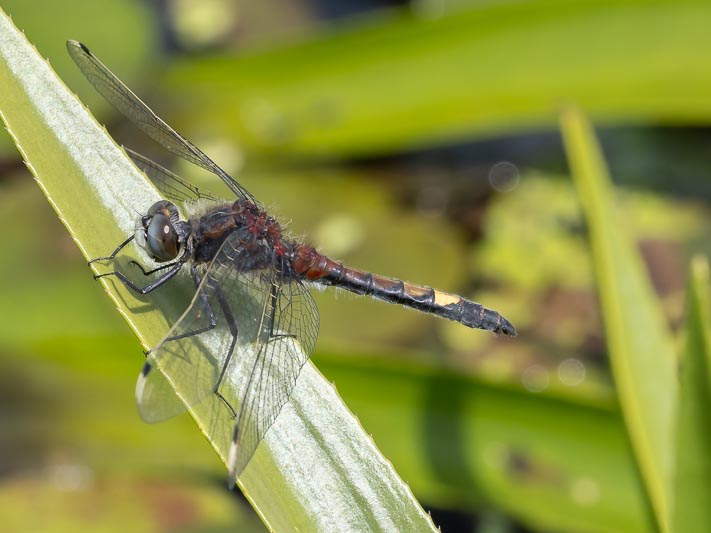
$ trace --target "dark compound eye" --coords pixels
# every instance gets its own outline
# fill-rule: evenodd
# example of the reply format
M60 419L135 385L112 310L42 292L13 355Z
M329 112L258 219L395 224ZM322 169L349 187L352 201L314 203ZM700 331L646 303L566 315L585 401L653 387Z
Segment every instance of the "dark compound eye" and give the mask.
M146 230L146 249L156 261L161 262L169 261L176 258L178 254L178 237L168 217L163 214L159 213L153 215Z

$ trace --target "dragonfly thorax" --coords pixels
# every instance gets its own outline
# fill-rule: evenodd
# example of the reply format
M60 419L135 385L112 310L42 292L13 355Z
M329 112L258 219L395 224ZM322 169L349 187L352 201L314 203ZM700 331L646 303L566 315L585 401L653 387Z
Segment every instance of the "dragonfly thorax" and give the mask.
M243 258L243 265L249 270L264 268L273 264L276 256L284 256L289 245L283 240L281 227L277 221L253 203L245 200L239 200L230 205L218 206L205 212L201 216L191 218L192 231L190 241L193 253L193 259L198 263L209 263L220 250L227 239L232 249L230 255L234 260L239 255L248 255L251 259Z

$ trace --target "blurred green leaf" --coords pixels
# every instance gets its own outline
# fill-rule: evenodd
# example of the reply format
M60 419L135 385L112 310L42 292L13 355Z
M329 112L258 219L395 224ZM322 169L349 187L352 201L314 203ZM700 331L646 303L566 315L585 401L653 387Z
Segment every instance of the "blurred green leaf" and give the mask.
M48 58L53 68L63 79L74 87L88 84L66 53L65 41L69 38L75 38L106 50L102 57L122 73L123 78L129 82L135 80L145 66L145 60L156 53L149 6L141 0L63 0L59 2L48 2L41 0L1 0L2 9L12 18L15 25L27 34L33 35L33 42L41 55ZM95 93L90 95L87 90L88 98L84 101L100 114L111 107ZM16 154L14 143L3 131L0 135L0 155Z
M199 123L206 129L197 134L228 135L241 141L248 152L279 156L331 156L381 154L445 142L554 126L559 103L574 100L597 118L612 123L650 122L676 124L708 124L711 117L711 70L702 68L711 52L711 36L707 23L711 18L711 3L694 1L582 1L546 0L533 2L483 2L468 10L459 9L433 17L418 16L418 12L389 11L343 24L305 42L283 46L277 49L178 62L163 80L181 112L176 125L188 131Z
M350 357L321 356L317 361L324 374L337 383L339 392L373 434L377 443L422 500L439 507L468 510L493 504L535 528L554 531L649 531L653 528L620 416L611 409L524 391L511 387L489 385L476 379L406 364L396 357L390 362Z
M600 301L604 320L608 349L619 399L635 453L659 527L665 531L669 528L670 509L669 498L672 480L673 442L673 427L677 394L676 363L671 337L642 261L625 231L628 226L624 214L615 208L612 189L605 163L591 126L580 110L568 106L561 114L561 127L569 162L588 226Z
M307 363L289 404L284 409L240 479L243 491L267 525L273 529L344 530L359 527L370 529L433 530L434 526L390 465L379 453L368 436L338 398L333 388ZM3 88L0 110L4 121L29 167L55 210L86 257L95 257L107 251L107 244L120 242L133 231L137 208L141 213L160 196L66 88L6 16L0 12L0 84ZM166 316L175 317L189 301L190 281L185 279L172 291L158 291L147 306L119 284L109 280L103 285L145 347L155 344L166 330ZM207 439L213 441L207 420L196 417ZM314 484L313 471L319 471L319 484ZM320 483L328 483L329 491L320 490ZM226 450L216 449L224 461Z
M254 515L250 516L228 499L223 497L215 486L193 484L164 484L123 476L113 478L111 482L96 487L92 472L83 465L61 464L48 472L48 479L16 478L0 485L0 511L3 517L3 530L10 531L76 532L103 532L198 531L225 532L238 530L242 533L264 531L263 526Z
M672 531L681 532L708 531L711 520L711 508L708 504L711 499L711 426L711 390L710 381L711 345L708 334L708 329L711 322L711 309L709 305L709 273L707 260L698 257L693 261L688 283L686 339L681 368L679 409L676 430L675 477L673 487L673 508Z

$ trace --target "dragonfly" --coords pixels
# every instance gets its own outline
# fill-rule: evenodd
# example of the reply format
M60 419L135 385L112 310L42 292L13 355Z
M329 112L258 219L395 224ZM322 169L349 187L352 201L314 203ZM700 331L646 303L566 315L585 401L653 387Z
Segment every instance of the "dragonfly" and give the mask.
M516 336L515 327L498 312L454 294L350 268L318 252L314 247L289 237L278 222L252 194L217 165L205 153L163 121L82 43L67 41L68 53L94 88L136 126L170 152L218 177L232 193L227 201L193 185L157 163L127 148L126 152L165 198L153 204L136 224L136 230L108 255L93 259L88 263L112 262L132 240L159 266L146 269L136 261L131 261L147 279L139 284L118 268L94 277L112 276L141 296L163 288L181 271L189 272L195 287L193 298L157 346L148 352L135 389L139 413L146 422L160 422L210 399L217 406L209 411L210 424L225 429L229 487L233 486L291 395L299 374L316 345L320 315L308 287L334 287L452 320L470 328L486 330L505 336ZM210 340L210 350L195 350L197 339ZM182 219L178 206L190 215Z

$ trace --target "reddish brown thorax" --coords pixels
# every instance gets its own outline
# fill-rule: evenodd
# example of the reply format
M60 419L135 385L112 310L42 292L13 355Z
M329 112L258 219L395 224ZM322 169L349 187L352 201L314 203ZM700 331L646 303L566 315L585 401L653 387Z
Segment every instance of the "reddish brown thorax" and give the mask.
M272 247L277 255L282 256L286 253L286 246L283 241L281 228L278 222L265 211L248 201L240 200L233 204L232 209L232 216L229 221L222 225L221 230L227 230L232 229L238 226L245 228L248 234L256 240L260 238L265 238Z
M216 239L221 237L232 231L236 226L236 219L232 217L226 218L221 219L218 223L214 223L207 227L203 229L203 236L208 239Z

